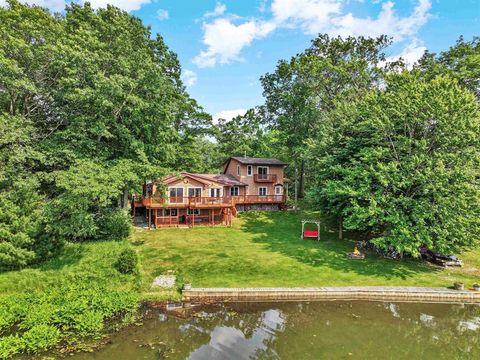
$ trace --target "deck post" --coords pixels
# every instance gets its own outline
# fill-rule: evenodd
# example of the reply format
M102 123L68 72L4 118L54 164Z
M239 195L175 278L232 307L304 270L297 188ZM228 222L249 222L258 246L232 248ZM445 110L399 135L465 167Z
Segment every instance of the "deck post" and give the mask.
M148 226L150 230L151 227L151 210L149 207L148 212Z

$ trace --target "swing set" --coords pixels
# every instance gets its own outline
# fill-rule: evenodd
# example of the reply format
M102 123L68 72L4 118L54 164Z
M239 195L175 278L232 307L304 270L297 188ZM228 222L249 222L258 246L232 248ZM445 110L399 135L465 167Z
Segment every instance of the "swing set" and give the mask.
M302 223L302 228L301 239L308 238L315 238L320 241L320 220L303 220ZM305 225L307 224L316 224L317 228L317 230L305 230Z

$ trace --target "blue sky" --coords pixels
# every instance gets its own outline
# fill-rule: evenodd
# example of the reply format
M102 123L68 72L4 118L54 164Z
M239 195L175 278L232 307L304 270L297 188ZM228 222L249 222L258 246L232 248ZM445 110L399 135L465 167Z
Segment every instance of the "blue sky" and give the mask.
M161 33L169 47L178 54L189 93L210 113L215 116L230 117L263 102L259 77L267 72L273 71L278 59L287 59L309 46L310 41L319 31L335 35L377 35L384 33L393 37L394 43L387 51L387 55L393 58L401 55L412 64L427 48L434 53L444 50L453 44L461 34L467 39L480 34L480 0L235 0L189 0L90 0L93 7L102 7L109 3L117 6L137 16L156 33ZM55 11L61 11L65 4L65 0L27 0Z

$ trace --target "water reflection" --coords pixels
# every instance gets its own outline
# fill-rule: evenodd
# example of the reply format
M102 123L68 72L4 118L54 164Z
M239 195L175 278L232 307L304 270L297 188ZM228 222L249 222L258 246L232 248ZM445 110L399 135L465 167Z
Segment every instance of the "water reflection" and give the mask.
M112 343L97 353L76 355L73 359L190 359L194 360L205 359L346 359L478 359L480 351L480 307L471 305L465 305L352 302L293 302L289 303L240 303L207 307L190 318L183 319L152 310L148 311L143 326L133 327L121 332L112 339Z

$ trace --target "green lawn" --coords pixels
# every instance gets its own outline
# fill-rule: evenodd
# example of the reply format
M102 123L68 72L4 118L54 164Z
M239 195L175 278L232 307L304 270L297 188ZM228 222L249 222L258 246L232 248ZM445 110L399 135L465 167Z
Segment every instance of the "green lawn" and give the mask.
M301 218L316 216L311 213L275 212L277 213L245 213L235 220L232 228L213 227L201 227L190 229L179 229L175 228L146 231L138 230L133 236L133 243L139 252L144 296L151 296L149 286L154 277L169 270L175 270L179 275L180 280L185 278L191 281L194 287L262 287L285 286L294 287L317 286L366 286L371 285L400 286L451 286L454 281L462 281L468 286L480 281L480 251L466 253L461 255L466 267L459 269L443 269L422 261L414 260L395 261L381 258L369 253L364 261L352 260L345 257L344 253L353 249L355 238L347 233L344 240L339 240L335 232L321 232L321 241L300 239Z

